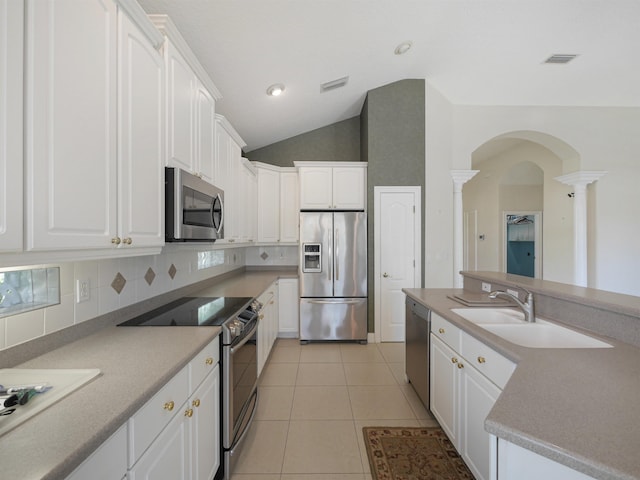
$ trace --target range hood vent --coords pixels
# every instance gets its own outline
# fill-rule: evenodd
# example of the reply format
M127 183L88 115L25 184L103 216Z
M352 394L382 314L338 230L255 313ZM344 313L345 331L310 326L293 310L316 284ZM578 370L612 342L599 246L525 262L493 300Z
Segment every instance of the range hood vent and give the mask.
M543 63L552 64L564 64L568 63L574 59L579 55L576 54L554 54L546 59Z
M320 89L321 93L336 89L342 87L346 85L349 79L349 75L341 78L332 81L326 82L320 85Z

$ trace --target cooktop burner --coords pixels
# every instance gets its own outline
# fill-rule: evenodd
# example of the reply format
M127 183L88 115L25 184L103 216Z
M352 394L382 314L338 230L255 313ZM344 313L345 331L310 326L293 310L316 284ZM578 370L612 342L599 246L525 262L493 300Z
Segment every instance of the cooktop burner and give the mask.
M120 324L117 326L219 326L230 318L246 308L253 299L249 297L184 297Z

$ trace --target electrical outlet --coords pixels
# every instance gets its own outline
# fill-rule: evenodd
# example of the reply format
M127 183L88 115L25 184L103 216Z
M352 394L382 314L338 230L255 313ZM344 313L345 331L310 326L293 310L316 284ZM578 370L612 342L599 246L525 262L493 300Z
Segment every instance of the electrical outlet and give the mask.
M491 292L491 284L486 282L482 282L482 291L487 292Z
M511 289L507 289L506 292L518 298L519 294L519 292L515 290Z
M89 301L91 297L91 293L90 280L87 278L83 279L76 279L76 302L81 303Z

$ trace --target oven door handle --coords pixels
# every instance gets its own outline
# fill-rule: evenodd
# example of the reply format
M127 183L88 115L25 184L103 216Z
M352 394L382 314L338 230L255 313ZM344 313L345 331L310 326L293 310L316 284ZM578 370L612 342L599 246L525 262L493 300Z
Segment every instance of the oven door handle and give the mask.
M231 457L235 452L236 447L241 444L243 440L249 431L250 427L257 412L258 400L258 391L256 388L247 401L249 401L254 397L256 398L250 417L246 424L244 429L240 436L235 440L229 449Z
M249 340L250 340L253 335L256 331L258 327L257 321L255 325L252 329L243 339L239 344L233 346L230 350L230 354L232 355Z

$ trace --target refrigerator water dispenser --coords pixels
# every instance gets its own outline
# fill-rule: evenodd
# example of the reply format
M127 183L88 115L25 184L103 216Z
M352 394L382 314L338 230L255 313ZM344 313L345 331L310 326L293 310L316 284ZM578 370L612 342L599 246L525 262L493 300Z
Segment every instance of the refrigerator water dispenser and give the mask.
M303 267L302 271L305 273L320 273L322 264L321 259L321 243L307 243L303 245Z

